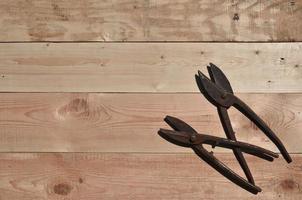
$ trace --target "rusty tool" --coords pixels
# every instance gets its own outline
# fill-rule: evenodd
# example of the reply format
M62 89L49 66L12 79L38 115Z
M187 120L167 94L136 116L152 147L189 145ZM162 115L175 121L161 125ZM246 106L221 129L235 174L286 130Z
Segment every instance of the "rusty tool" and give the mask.
M213 149L216 145L217 146L225 148L234 149L240 148L240 150L244 152L261 158L266 160L271 161L278 157L278 154L260 147L246 143L213 136L210 135L200 134L189 125L181 120L170 116L166 116L165 121L174 130L160 129L158 133L161 137L174 144L184 147L188 147L192 148L195 153L203 160L215 169L221 174L227 178L234 183L252 193L256 194L261 191L261 188L249 182L237 174L221 162L210 152L206 150L203 146L203 144L207 144L212 145Z
M219 68L215 65L211 63L209 64L211 65L207 66L208 72L212 81L218 86L222 89L229 93L233 94L233 90L230 84L230 83L226 77ZM235 141L237 140L228 114L227 108L221 106L217 106L217 110L222 126L227 137L227 138ZM240 148L236 148L232 150L236 158L239 163L245 174L245 175L250 183L255 184L253 177L245 159L242 152L241 152Z
M253 155L268 161L272 161L279 156L278 154L260 147L246 143L237 141L228 113L229 107L234 107L249 119L277 146L285 160L289 163L293 161L292 160L286 149L280 140L276 135L260 117L247 105L235 95L229 81L222 71L212 63L207 67L211 80L200 71L195 76L196 82L200 91L210 103L217 107L217 111L227 139L198 133L189 125L177 118L168 116L163 120L175 130L160 129L158 133L161 137L174 144L184 147L191 147L197 155L224 176L234 183L248 191L254 194L256 194L261 191L260 187L256 186L253 178L242 152ZM208 144L215 148L215 146L232 149L235 156L248 179L246 180L234 172L215 157L212 152L207 151L203 146L203 144Z
M195 75L195 78L200 91L205 97L205 98L219 109L224 108L222 113L220 113L223 123L225 123L230 120L227 115L227 109L233 106L234 107L243 114L250 120L275 144L286 161L290 163L292 160L285 147L277 136L261 118L246 104L243 101L233 94L230 84L226 77L220 69L211 63L208 68L211 77L213 77L214 82L212 81L200 71L198 71L198 75ZM230 125L225 133L234 138L235 138L232 130ZM224 88L228 88L227 90Z

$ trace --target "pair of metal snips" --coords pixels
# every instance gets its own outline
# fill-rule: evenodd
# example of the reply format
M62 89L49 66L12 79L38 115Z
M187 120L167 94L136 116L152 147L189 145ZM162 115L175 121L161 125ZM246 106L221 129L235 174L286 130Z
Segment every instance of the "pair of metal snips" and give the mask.
M216 107L227 139L203 134L200 134L189 125L181 120L174 117L168 116L163 120L174 130L160 129L158 133L161 137L174 144L184 147L190 147L203 160L224 176L234 183L252 193L256 194L261 191L260 187L256 186L252 175L242 152L253 155L266 160L271 161L278 157L278 154L260 147L246 143L237 141L227 110L233 106L254 123L278 148L286 161L290 163L292 160L290 156L281 141L262 119L248 106L244 102L234 95L232 88L228 80L222 71L218 67L211 63L208 68L211 80L200 71L195 75L196 81L200 91L205 97L210 102ZM203 144L207 144L212 145L213 149L216 146L232 149L234 154L245 174L248 180L246 180L237 174L221 162L210 152L203 147Z

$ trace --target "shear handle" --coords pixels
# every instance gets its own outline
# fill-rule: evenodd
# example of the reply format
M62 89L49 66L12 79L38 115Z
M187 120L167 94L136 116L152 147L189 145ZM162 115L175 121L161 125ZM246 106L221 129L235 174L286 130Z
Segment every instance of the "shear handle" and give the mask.
M233 106L242 113L248 118L255 124L256 124L259 129L263 131L266 136L275 144L284 158L288 163L292 162L292 160L286 149L280 140L275 134L261 118L247 105L241 100L238 97L234 96L235 100Z
M210 62L210 66L207 66L207 69L210 76L210 78L216 85L220 87L225 91L230 93L233 94L233 90L229 81L225 75L217 66ZM219 106L218 105L217 109L220 120L225 133L228 139L232 140L237 141L234 130L233 130L231 122L226 108ZM255 182L251 172L241 150L238 148L236 148L232 150L234 154L241 167L244 172L247 179L250 183L255 184ZM269 160L270 161L274 160L272 158L268 156Z
M192 148L197 155L203 160L211 166L216 170L222 175L237 185L250 192L254 194L256 194L259 192L261 192L261 188L260 188L257 186L250 183L238 175L233 171L221 162L214 156L207 151L207 150L202 147L202 145L194 145Z
M266 154L260 153L256 151L245 150L245 153L255 156L268 161L272 162L274 159L274 158Z
M232 140L237 141L234 130L233 130L232 126L228 113L227 109L223 107L217 107L217 109L222 126L226 135L228 139ZM244 157L243 154L239 148L235 148L234 147L233 152L236 158L244 172L247 178L250 183L255 184L255 182L250 170ZM231 86L230 85L228 81L226 84L228 83L228 87L231 92L232 92ZM211 74L210 72L212 72L213 71L209 70L210 75L211 75L211 79L214 80L214 78ZM271 159L268 161L272 161L271 157L267 157ZM227 81L226 77L225 80Z
M254 155L269 161L273 161L273 157L278 157L278 154L275 153L257 146L256 146L249 144L226 139L225 138L221 138L215 137L208 135L194 133L190 135L185 131L179 131L164 129L160 129L158 132L159 135L170 142L176 145L178 145L184 147L191 147L195 145L200 145L207 144L212 145L212 147L218 146L231 149L238 148L243 152Z
M278 158L278 154L266 149L247 143L243 142L236 141L218 137L213 136L209 135L202 134L198 134L196 139L193 144L195 145L202 144L208 144L213 146L213 147L217 146L231 149L238 148L242 151L247 153L252 152L256 152L252 155L254 155L264 154L275 158Z

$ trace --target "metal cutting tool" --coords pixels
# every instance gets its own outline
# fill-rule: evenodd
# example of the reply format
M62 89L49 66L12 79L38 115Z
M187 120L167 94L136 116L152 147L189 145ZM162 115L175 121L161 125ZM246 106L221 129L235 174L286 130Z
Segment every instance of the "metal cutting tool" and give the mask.
M195 76L196 82L200 91L210 103L217 107L218 114L225 133L228 138L223 138L199 133L189 125L183 121L174 117L168 116L163 120L174 130L161 129L157 132L161 137L172 143L183 147L192 148L195 153L203 160L215 169L221 174L237 185L254 194L256 194L261 191L260 187L256 186L252 175L243 154L243 152L263 159L268 161L272 161L279 156L278 154L263 148L247 143L237 141L228 113L229 107L234 107L249 119L277 146L285 160L290 163L292 160L286 149L280 140L276 135L262 119L246 104L236 96L234 94L230 83L222 71L214 64L210 63L207 69L210 75L211 80L200 71ZM245 174L247 178L247 180L238 175L215 157L212 152L207 151L203 146L205 144L211 145L213 148L217 146L225 148L232 149L234 154Z

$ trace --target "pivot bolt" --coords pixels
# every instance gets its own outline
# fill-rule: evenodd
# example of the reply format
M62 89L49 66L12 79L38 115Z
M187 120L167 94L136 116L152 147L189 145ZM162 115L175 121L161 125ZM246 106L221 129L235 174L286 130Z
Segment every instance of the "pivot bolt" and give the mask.
M196 140L196 135L194 133L192 136L191 134L190 140L191 142L195 142Z
M221 96L222 99L225 99L227 97L227 93L223 93Z

